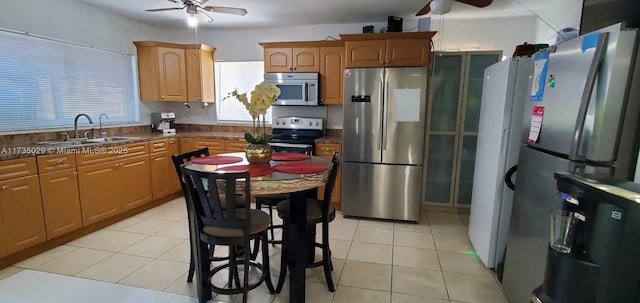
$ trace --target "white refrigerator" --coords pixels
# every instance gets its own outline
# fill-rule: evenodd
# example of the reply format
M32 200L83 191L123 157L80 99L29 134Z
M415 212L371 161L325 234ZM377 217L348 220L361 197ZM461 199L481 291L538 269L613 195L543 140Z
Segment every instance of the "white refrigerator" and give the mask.
M533 60L529 58L513 58L491 65L485 69L480 114L470 216L469 227L469 237L478 255L487 268L498 268L503 262L510 221L513 192L505 183L505 174L511 169L512 173L516 168L512 168L517 164L524 106L529 90L529 80L533 73Z

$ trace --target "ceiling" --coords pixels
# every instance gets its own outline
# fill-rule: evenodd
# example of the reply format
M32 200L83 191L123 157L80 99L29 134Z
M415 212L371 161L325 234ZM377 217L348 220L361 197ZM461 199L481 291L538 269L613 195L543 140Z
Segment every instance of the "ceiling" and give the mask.
M246 28L327 24L385 22L388 16L397 16L402 17L406 20L416 20L415 13L425 5L428 0L323 0L319 1L304 0L210 0L204 5L236 7L244 8L249 12L244 16L240 16L216 13L208 13L215 21L206 24L208 18L200 16L200 27L217 28ZM80 2L124 16L158 28L169 29L184 28L188 15L185 10L157 12L145 12L146 9L177 7L182 6L165 0L75 0ZM531 11L554 2L560 2L565 0L495 0L489 7L479 8L454 1L452 11L444 15L444 19L471 18L489 18L515 16L528 16L532 15ZM429 16L439 18L440 16L430 14L423 17Z

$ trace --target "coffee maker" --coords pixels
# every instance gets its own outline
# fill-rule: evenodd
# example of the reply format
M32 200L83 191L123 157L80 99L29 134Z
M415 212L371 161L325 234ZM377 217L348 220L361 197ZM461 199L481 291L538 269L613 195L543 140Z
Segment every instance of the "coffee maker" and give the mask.
M591 303L640 302L640 184L608 178L600 178L584 174L556 173L557 186L565 214L571 214L566 223L566 229L559 235L566 240L560 249L556 246L558 235L552 236L548 249L544 280L541 286L533 291L531 302L540 303Z
M175 120L175 113L171 112L155 112L151 114L151 125L153 130L160 132L164 134L175 134L176 132L175 128L172 128L171 125Z

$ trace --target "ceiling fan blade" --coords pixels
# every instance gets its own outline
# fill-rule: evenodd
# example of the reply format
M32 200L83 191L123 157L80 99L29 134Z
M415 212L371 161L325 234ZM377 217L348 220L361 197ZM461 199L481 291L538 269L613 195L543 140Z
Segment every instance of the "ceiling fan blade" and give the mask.
M221 13L237 15L243 16L247 14L247 13L246 9L240 8L229 7L213 6L207 6L203 8L203 9L209 12Z
M214 21L214 19L208 14L203 10L202 9L198 9L198 12L201 13L206 16L209 20L208 19L207 23L210 23Z
M477 7L485 7L489 5L494 1L492 0L457 0L455 1L463 3Z
M144 11L153 12L170 11L173 10L180 10L184 8L182 7L176 7L172 8L166 8L152 9L148 9Z
M430 12L431 10L430 5L431 1L429 1L424 7L417 12L415 16L421 16L426 14Z

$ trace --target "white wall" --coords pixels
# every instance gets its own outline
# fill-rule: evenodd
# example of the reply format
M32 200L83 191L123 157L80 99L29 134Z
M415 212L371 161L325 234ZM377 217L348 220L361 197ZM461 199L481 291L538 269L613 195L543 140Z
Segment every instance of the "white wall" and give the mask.
M567 27L580 28L581 15L583 0L566 0L550 5L530 8L536 14L535 37L536 43L546 43L551 45L556 43L557 31Z
M18 1L0 0L0 28L22 31L49 37L98 47L111 50L135 54L135 47L131 42L137 40L162 40L166 39L164 32L156 28L122 17L70 0L43 1L39 0L22 0ZM151 111L157 110L157 104L140 103L141 124L149 124Z
M533 17L498 18L482 19L467 19L449 20L446 15L432 17L431 24L431 30L439 32L433 38L435 50L448 51L491 50L502 50L504 55L510 57L514 50L516 45L521 44L525 41L531 43L535 38L534 31L535 21Z

